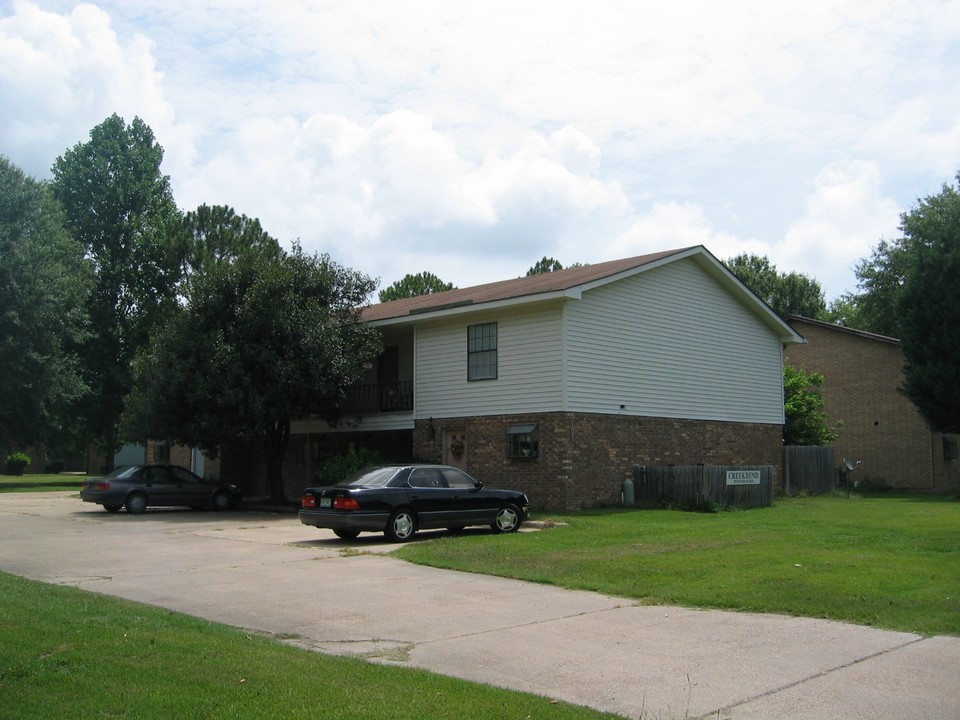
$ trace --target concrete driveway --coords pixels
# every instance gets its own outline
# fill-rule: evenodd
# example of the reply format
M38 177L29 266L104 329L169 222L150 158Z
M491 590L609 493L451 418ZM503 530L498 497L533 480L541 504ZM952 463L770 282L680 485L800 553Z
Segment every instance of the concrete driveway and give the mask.
M152 509L142 516L111 515L69 493L0 494L0 571L134 600L281 637L287 642L328 653L355 655L533 693L635 718L834 718L954 720L960 717L960 638L919 636L812 619L636 605L630 600L503 579L414 566L389 557L393 546L373 534L345 544L327 532L301 525L294 515L247 512L215 513Z

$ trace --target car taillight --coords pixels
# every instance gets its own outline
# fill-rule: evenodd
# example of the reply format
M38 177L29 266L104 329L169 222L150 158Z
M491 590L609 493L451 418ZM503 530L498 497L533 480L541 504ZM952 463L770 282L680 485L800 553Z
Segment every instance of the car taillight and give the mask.
M102 491L109 490L110 486L111 485L107 482L100 482L96 483L95 488Z
M301 501L301 508L316 508L316 497L313 495L303 495Z
M360 503L355 499L351 497L335 497L333 500L333 508L337 510L360 510Z

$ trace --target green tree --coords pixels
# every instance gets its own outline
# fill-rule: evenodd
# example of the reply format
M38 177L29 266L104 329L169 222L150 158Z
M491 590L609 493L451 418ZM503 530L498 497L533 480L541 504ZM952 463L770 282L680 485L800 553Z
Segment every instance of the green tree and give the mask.
M527 271L526 276L529 277L534 275L557 271L564 269L562 264L558 261L556 259L545 256L534 265Z
M813 319L825 319L827 310L823 290L817 281L802 273L782 273L765 257L744 253L726 261L727 268L779 316L785 318L791 315L799 315Z
M860 308L856 294L848 291L831 301L825 316L821 319L825 321L837 324L846 327L858 329L865 329L860 314Z
M824 407L824 402L819 389L825 381L824 375L815 372L807 373L790 365L784 365L784 397L785 411L784 444L818 446L829 444L837 439L837 432L830 427Z
M379 292L379 301L383 302L437 293L455 289L452 283L446 283L435 275L429 272L423 272L416 274L408 274L390 286Z
M217 264L193 280L186 304L163 325L136 364L136 392L128 410L129 426L143 436L161 437L216 454L221 446L239 442L260 442L265 451L270 492L272 499L283 500L282 464L289 438L291 420L312 415L337 422L346 387L360 380L381 349L380 332L361 321L361 309L376 286L370 278L337 265L326 256L309 256L298 248L273 260L260 253L242 253L235 261Z
M960 432L960 324L956 321L960 304L960 191L945 184L940 193L921 200L916 208L901 216L901 229L905 236L899 247L909 254L905 264L905 279L897 297L894 312L899 324L899 333L905 358L904 375L904 391L934 430L944 432ZM956 180L960 186L960 173Z
M263 253L267 258L278 258L282 252L279 243L264 230L258 220L242 214L238 215L233 208L227 206L203 204L193 211L187 212L171 230L174 253L181 261L181 274L186 280L204 272L215 264L234 261L242 254L250 251Z
M92 276L81 245L72 239L65 229L63 213L46 185L31 178L0 155L0 447L55 443L65 430L65 409L71 402L81 397L85 390L73 350L84 338L86 320L84 307Z
M87 305L91 334L81 348L81 359L92 394L82 405L89 435L97 440L111 468L113 454L119 445L118 427L126 397L132 385L131 363L137 350L146 344L150 331L165 310L172 307L180 266L168 233L179 218L167 177L160 172L163 151L149 127L137 117L129 127L116 113L91 131L89 142L77 144L54 162L52 190L65 210L69 232L83 245L94 266L95 282Z
M906 237L891 241L881 240L868 258L861 259L854 268L860 292L846 295L846 300L853 310L841 321L844 325L890 337L900 338L902 334L898 305L907 280L907 276L915 251L916 244L912 238Z

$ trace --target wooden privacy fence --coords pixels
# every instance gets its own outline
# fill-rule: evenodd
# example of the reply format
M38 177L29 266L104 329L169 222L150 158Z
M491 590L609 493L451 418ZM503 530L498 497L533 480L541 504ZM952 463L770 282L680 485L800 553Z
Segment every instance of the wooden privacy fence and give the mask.
M635 466L633 472L634 506L669 506L695 509L706 504L713 506L747 508L772 506L773 500L773 466L698 466Z
M784 491L787 496L795 495L800 492L815 494L829 493L837 487L837 474L834 464L834 448L830 446L785 446Z

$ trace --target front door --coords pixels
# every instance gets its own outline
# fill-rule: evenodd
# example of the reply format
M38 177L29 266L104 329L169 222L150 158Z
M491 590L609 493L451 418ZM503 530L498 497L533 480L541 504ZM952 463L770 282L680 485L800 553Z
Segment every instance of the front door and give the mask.
M450 465L466 471L467 461L467 439L466 432L462 430L443 430L443 464Z

